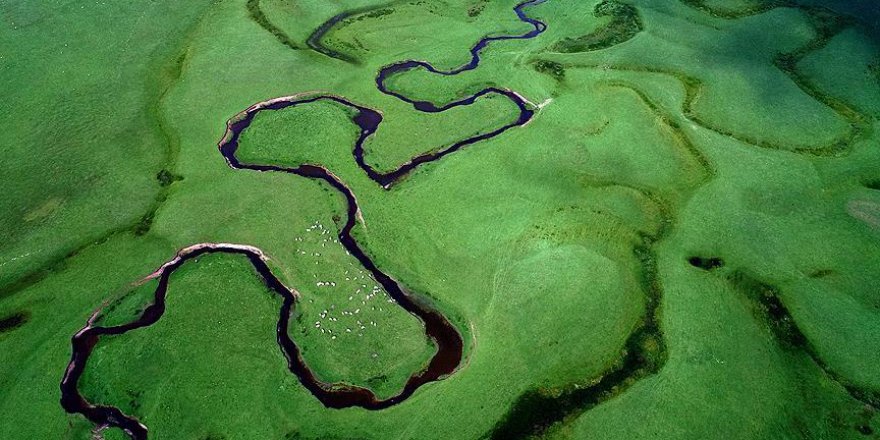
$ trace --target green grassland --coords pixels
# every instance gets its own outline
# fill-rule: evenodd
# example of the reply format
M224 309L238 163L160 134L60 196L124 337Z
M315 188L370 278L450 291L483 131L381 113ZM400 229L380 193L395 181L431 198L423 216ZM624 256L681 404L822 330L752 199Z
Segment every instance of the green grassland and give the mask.
M172 276L166 314L156 325L100 341L79 387L94 402L116 406L149 426L150 438L213 439L349 439L608 438L855 439L880 437L880 79L880 47L870 5L843 1L548 0L525 11L549 26L535 39L495 42L483 51L479 68L449 77L414 69L388 78L387 87L411 98L445 104L490 86L515 90L530 102L536 114L529 123L420 167L387 191L366 177L351 155L359 131L346 107L322 101L259 114L242 136L239 157L245 164L324 164L356 194L363 217L352 233L380 268L445 315L462 334L466 349L459 370L387 410L327 409L290 372L274 335L280 306L242 256L207 255L187 263ZM487 97L440 114L426 114L376 89L375 76L382 66L414 58L448 70L470 61L469 48L483 36L525 33L510 0L382 1L232 0L137 4L7 2L0 5L0 84L8 94L0 106L5 125L4 190L0 205L0 438L90 438L94 427L82 417L63 413L58 385L70 356L70 339L99 307L102 325L131 321L151 300L155 282L137 283L186 246L209 241L258 246L281 281L300 292L289 331L319 379L368 387L382 398L398 394L408 377L424 367L435 350L420 321L396 306L335 239L346 213L344 199L327 184L281 173L232 170L216 149L228 120L255 102L289 95L330 93L382 112L383 124L365 145L365 161L380 170L392 170L412 157L516 120L517 106L503 97ZM316 37L315 30L339 13L342 20ZM105 438L126 438L120 430L104 430Z
M153 3L135 12L120 4L65 2L56 4L33 5L20 2L5 2L0 11L2 19L3 73L0 84L6 92L0 112L4 120L4 169L6 188L0 202L0 225L3 241L1 282L4 286L3 296L44 276L49 266L58 265L62 258L114 232L136 228L146 212L153 210L164 194L156 175L163 169L174 169L177 134L169 132L158 104L180 72L183 46L194 25L209 6L209 1L196 1L184 6L164 2ZM45 31L49 30L65 38L51 38ZM129 194L121 204L118 194Z

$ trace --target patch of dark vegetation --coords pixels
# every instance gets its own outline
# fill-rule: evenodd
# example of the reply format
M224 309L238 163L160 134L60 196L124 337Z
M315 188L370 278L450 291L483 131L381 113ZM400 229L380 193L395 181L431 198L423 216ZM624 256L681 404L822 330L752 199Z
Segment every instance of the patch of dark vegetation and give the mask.
M151 209L140 218L137 223L130 228L130 231L136 236L142 236L149 232L151 228L157 212L167 199L168 194L167 190L163 190L157 195L155 204L151 208ZM163 189L167 188L167 186L163 185Z
M468 16L472 18L479 16L483 11L485 9L486 5L490 0L480 0L480 1L472 5L468 9Z
M831 269L818 269L808 274L809 277L815 279L819 279L834 275L835 271Z
M565 78L565 68L562 64L555 62L547 60L540 60L532 64L534 68L537 72L552 76L556 80L562 82Z
M21 327L25 324L30 320L30 312L22 311L0 318L0 334L10 332L15 330Z
M160 96L164 94L168 89L167 85L180 79L189 53L185 50L182 50L178 55L160 69L158 82L164 86L158 87L161 89Z
M819 39L826 40L834 36L847 27L857 25L857 22L851 17L839 14L830 9L823 7L816 7L800 6L806 12L811 24L819 35Z
M175 174L170 171L166 169L162 169L157 173L156 178L159 182L161 187L166 187L177 181L183 180L182 176Z
M388 15L392 14L396 11L392 8L382 8L359 15L354 21L361 21L365 19L379 18Z
M702 257L694 256L687 259L688 263L695 267L705 270L711 270L718 269L724 267L724 263L722 259L717 257Z
M643 24L636 8L630 5L621 3L611 0L605 0L597 5L594 10L594 16L599 17L611 17L611 22L589 34L578 37L562 39L550 47L550 51L565 53L587 52L604 49L620 44L631 39L637 34L643 30Z
M246 5L249 12L250 18L265 30L273 35L280 42L289 48L295 50L302 50L304 48L291 39L286 33L271 22L260 7L260 0L248 0Z
M817 361L822 368L828 372L831 377L844 386L852 397L866 404L866 406L870 406L875 412L877 408L880 408L880 392L874 391L869 391L862 389L850 384L832 372L828 370L827 366Z
M704 0L680 0L681 2L682 3L692 8L697 9L703 10L704 9L710 10L708 6L706 5L705 4Z
M334 435L317 437L306 436L298 432L292 431L294 432L289 432L282 438L285 440L363 440L362 438L348 437L339 437Z
M869 72L879 84L880 82L880 61L878 61L868 65L868 70Z
M383 374L383 375L376 376L368 379L367 382L368 387L374 390L380 387L388 382L388 376Z
M874 190L880 190L880 179L873 179L866 181L864 184L865 187Z
M743 7L739 9L729 9L713 8L705 4L705 0L679 0L690 7L701 11L706 14L717 18L730 19L737 19L763 13L778 7L796 7L797 5L789 1L781 0L765 0L756 2L754 5Z
M575 415L580 414L624 392L640 380L657 373L666 362L668 355L662 332L659 326L659 303L662 292L658 276L656 259L649 246L665 233L664 229L655 237L644 236L645 244L634 248L634 255L641 264L640 282L647 296L645 318L637 330L627 339L619 359L601 376L585 384L576 384L564 389L548 390L530 390L520 396L502 420L498 422L488 436L494 440L508 440L538 437L555 424Z
M137 412L141 406L140 401L142 400L143 392L144 391L128 389L124 391L129 401L129 409L133 412Z
M864 404L858 417L860 421L856 423L854 427L856 431L865 436L872 436L875 432L871 425L872 419L877 415L878 409L876 405L872 406L871 404Z
M142 216L138 223L132 229L133 233L137 236L142 236L148 233L152 226L154 219L155 215L155 211L151 210L151 211Z
M796 348L806 348L807 342L788 310L779 298L779 290L771 285L762 282L742 271L734 271L726 278L734 287L746 294L754 306L753 310L758 318L766 324L783 347L791 349Z
M787 72L790 71L794 71L797 67L797 63L799 62L799 58L793 54L781 54L776 57L775 62L776 66L780 69Z

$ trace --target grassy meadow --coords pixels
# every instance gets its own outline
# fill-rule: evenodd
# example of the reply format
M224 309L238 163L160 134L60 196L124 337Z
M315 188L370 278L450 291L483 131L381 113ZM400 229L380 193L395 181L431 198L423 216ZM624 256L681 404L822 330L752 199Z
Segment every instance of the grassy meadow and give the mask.
M529 123L420 167L387 190L370 180L354 161L351 150L360 132L347 108L325 100L258 114L242 135L238 158L246 164L323 165L347 184L357 198L363 217L352 233L379 267L447 317L462 334L466 350L458 370L386 410L326 409L289 370L275 334L280 304L242 256L204 255L172 274L166 314L153 326L99 341L79 385L84 397L138 418L157 439L816 439L880 438L880 69L877 12L869 3L828 0L549 0L524 10L549 27L534 39L492 42L482 53L479 68L448 77L417 68L389 77L386 86L413 99L447 104L489 86L515 90L536 109ZM0 111L5 127L0 231L0 439L92 439L96 428L83 417L63 412L58 386L71 355L70 339L99 307L98 324L116 325L133 320L151 300L156 283L135 284L187 246L207 242L247 244L263 250L276 276L299 293L289 332L320 381L366 386L382 398L398 394L409 377L423 369L435 351L422 322L396 305L336 239L346 215L345 199L329 185L288 174L231 169L216 148L230 118L256 102L298 94L333 94L382 112L383 123L365 145L365 161L382 172L395 169L412 157L503 126L518 118L517 105L500 95L437 114L424 113L376 88L375 75L384 66L412 58L448 70L469 62L471 46L484 36L517 35L531 29L514 15L515 0L382 1L242 0L131 3L0 2ZM104 439L128 438L120 429L99 430Z

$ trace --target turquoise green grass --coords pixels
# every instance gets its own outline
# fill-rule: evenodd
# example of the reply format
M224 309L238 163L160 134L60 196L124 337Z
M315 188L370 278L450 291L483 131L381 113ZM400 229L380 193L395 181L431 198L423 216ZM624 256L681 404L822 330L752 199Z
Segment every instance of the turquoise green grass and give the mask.
M464 362L452 376L423 387L401 404L383 411L325 409L289 372L274 336L279 308L242 257L206 256L181 268L172 279L167 315L156 326L104 341L89 362L81 389L93 400L118 406L148 425L152 438L447 439L497 438L502 431L540 438L710 438L765 439L878 438L880 319L880 179L876 29L814 9L769 7L756 1L548 1L527 11L550 25L538 39L492 43L479 68L450 78L414 70L391 78L388 86L413 98L445 103L489 85L516 90L535 106L532 122L421 167L387 191L365 177L350 157L356 131L343 107L322 102L260 115L242 138L241 158L249 163L324 164L351 187L364 213L353 234L381 268L450 318L465 340ZM69 339L103 303L109 304L103 323L130 320L149 298L153 283L133 286L183 247L202 242L241 243L262 248L282 282L302 293L291 334L319 378L368 386L383 396L393 395L434 353L420 322L378 293L355 302L361 269L333 240L345 211L344 200L327 185L295 176L230 170L216 149L228 119L258 101L301 93L329 92L381 111L385 121L368 145L367 162L391 170L412 156L509 122L517 114L508 101L493 98L441 115L424 115L374 87L379 67L406 59L426 59L445 69L468 62L468 48L482 36L525 31L512 12L515 1L349 2L237 0L202 4L109 6L2 4L1 61L11 60L0 81L12 94L0 107L10 125L3 221L0 320L19 315L24 321L0 332L0 438L90 438L92 425L61 410L58 384L70 355ZM660 361L590 401L567 400L619 366L628 349ZM356 59L349 63L308 49L305 41L325 20L350 8L363 8L326 33L325 44ZM537 394L547 401L520 430L510 418ZM647 331L655 351L629 344L631 335ZM848 2L828 2L833 13L854 13ZM367 312L375 326L352 327Z

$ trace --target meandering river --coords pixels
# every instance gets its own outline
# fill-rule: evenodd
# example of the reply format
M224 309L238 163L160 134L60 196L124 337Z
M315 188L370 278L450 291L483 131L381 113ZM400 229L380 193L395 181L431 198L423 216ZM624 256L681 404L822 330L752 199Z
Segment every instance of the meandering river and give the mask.
M308 367L288 331L290 317L298 295L295 290L284 285L266 263L268 259L258 248L244 245L220 243L202 243L184 249L147 278L159 278L152 302L136 320L122 325L106 327L94 324L97 313L72 339L72 356L61 383L61 404L67 412L81 414L97 425L119 427L135 439L146 439L148 428L135 418L114 407L94 404L83 398L78 386L90 356L102 337L122 334L152 325L164 315L170 278L175 270L194 258L211 253L239 254L246 257L269 289L281 297L283 301L277 326L277 341L288 362L289 369L316 398L329 408L361 407L373 410L383 409L401 402L413 394L420 386L452 374L459 366L463 353L463 341L458 331L441 313L409 292L390 275L382 271L366 254L351 234L360 217L360 210L354 193L336 176L321 165L305 164L294 167L242 163L236 156L240 137L260 112L278 110L322 100L332 101L353 109L352 122L361 128L361 132L352 149L354 159L360 168L376 183L387 189L422 164L438 160L464 147L499 135L512 128L526 124L535 115L529 103L514 91L493 87L484 89L466 98L440 106L430 102L414 100L387 88L384 81L392 75L419 68L441 75L453 75L476 68L479 64L481 51L493 41L535 38L547 28L545 24L526 15L525 8L547 0L531 0L519 4L513 9L520 20L531 25L533 29L521 35L486 37L478 41L471 49L471 61L451 71L437 70L429 62L409 60L383 67L378 74L375 81L380 91L409 103L418 111L436 113L460 106L466 106L487 95L503 95L519 107L519 115L516 120L492 131L459 141L436 151L417 155L393 171L382 173L369 166L364 159L364 142L377 131L383 119L380 112L335 95L299 96L275 99L255 104L227 122L227 130L219 145L220 152L231 168L239 170L288 173L325 182L341 194L347 202L347 218L338 235L339 241L377 281L399 305L422 321L437 350L425 369L412 375L398 395L380 400L370 389L349 385L331 384L320 381Z

